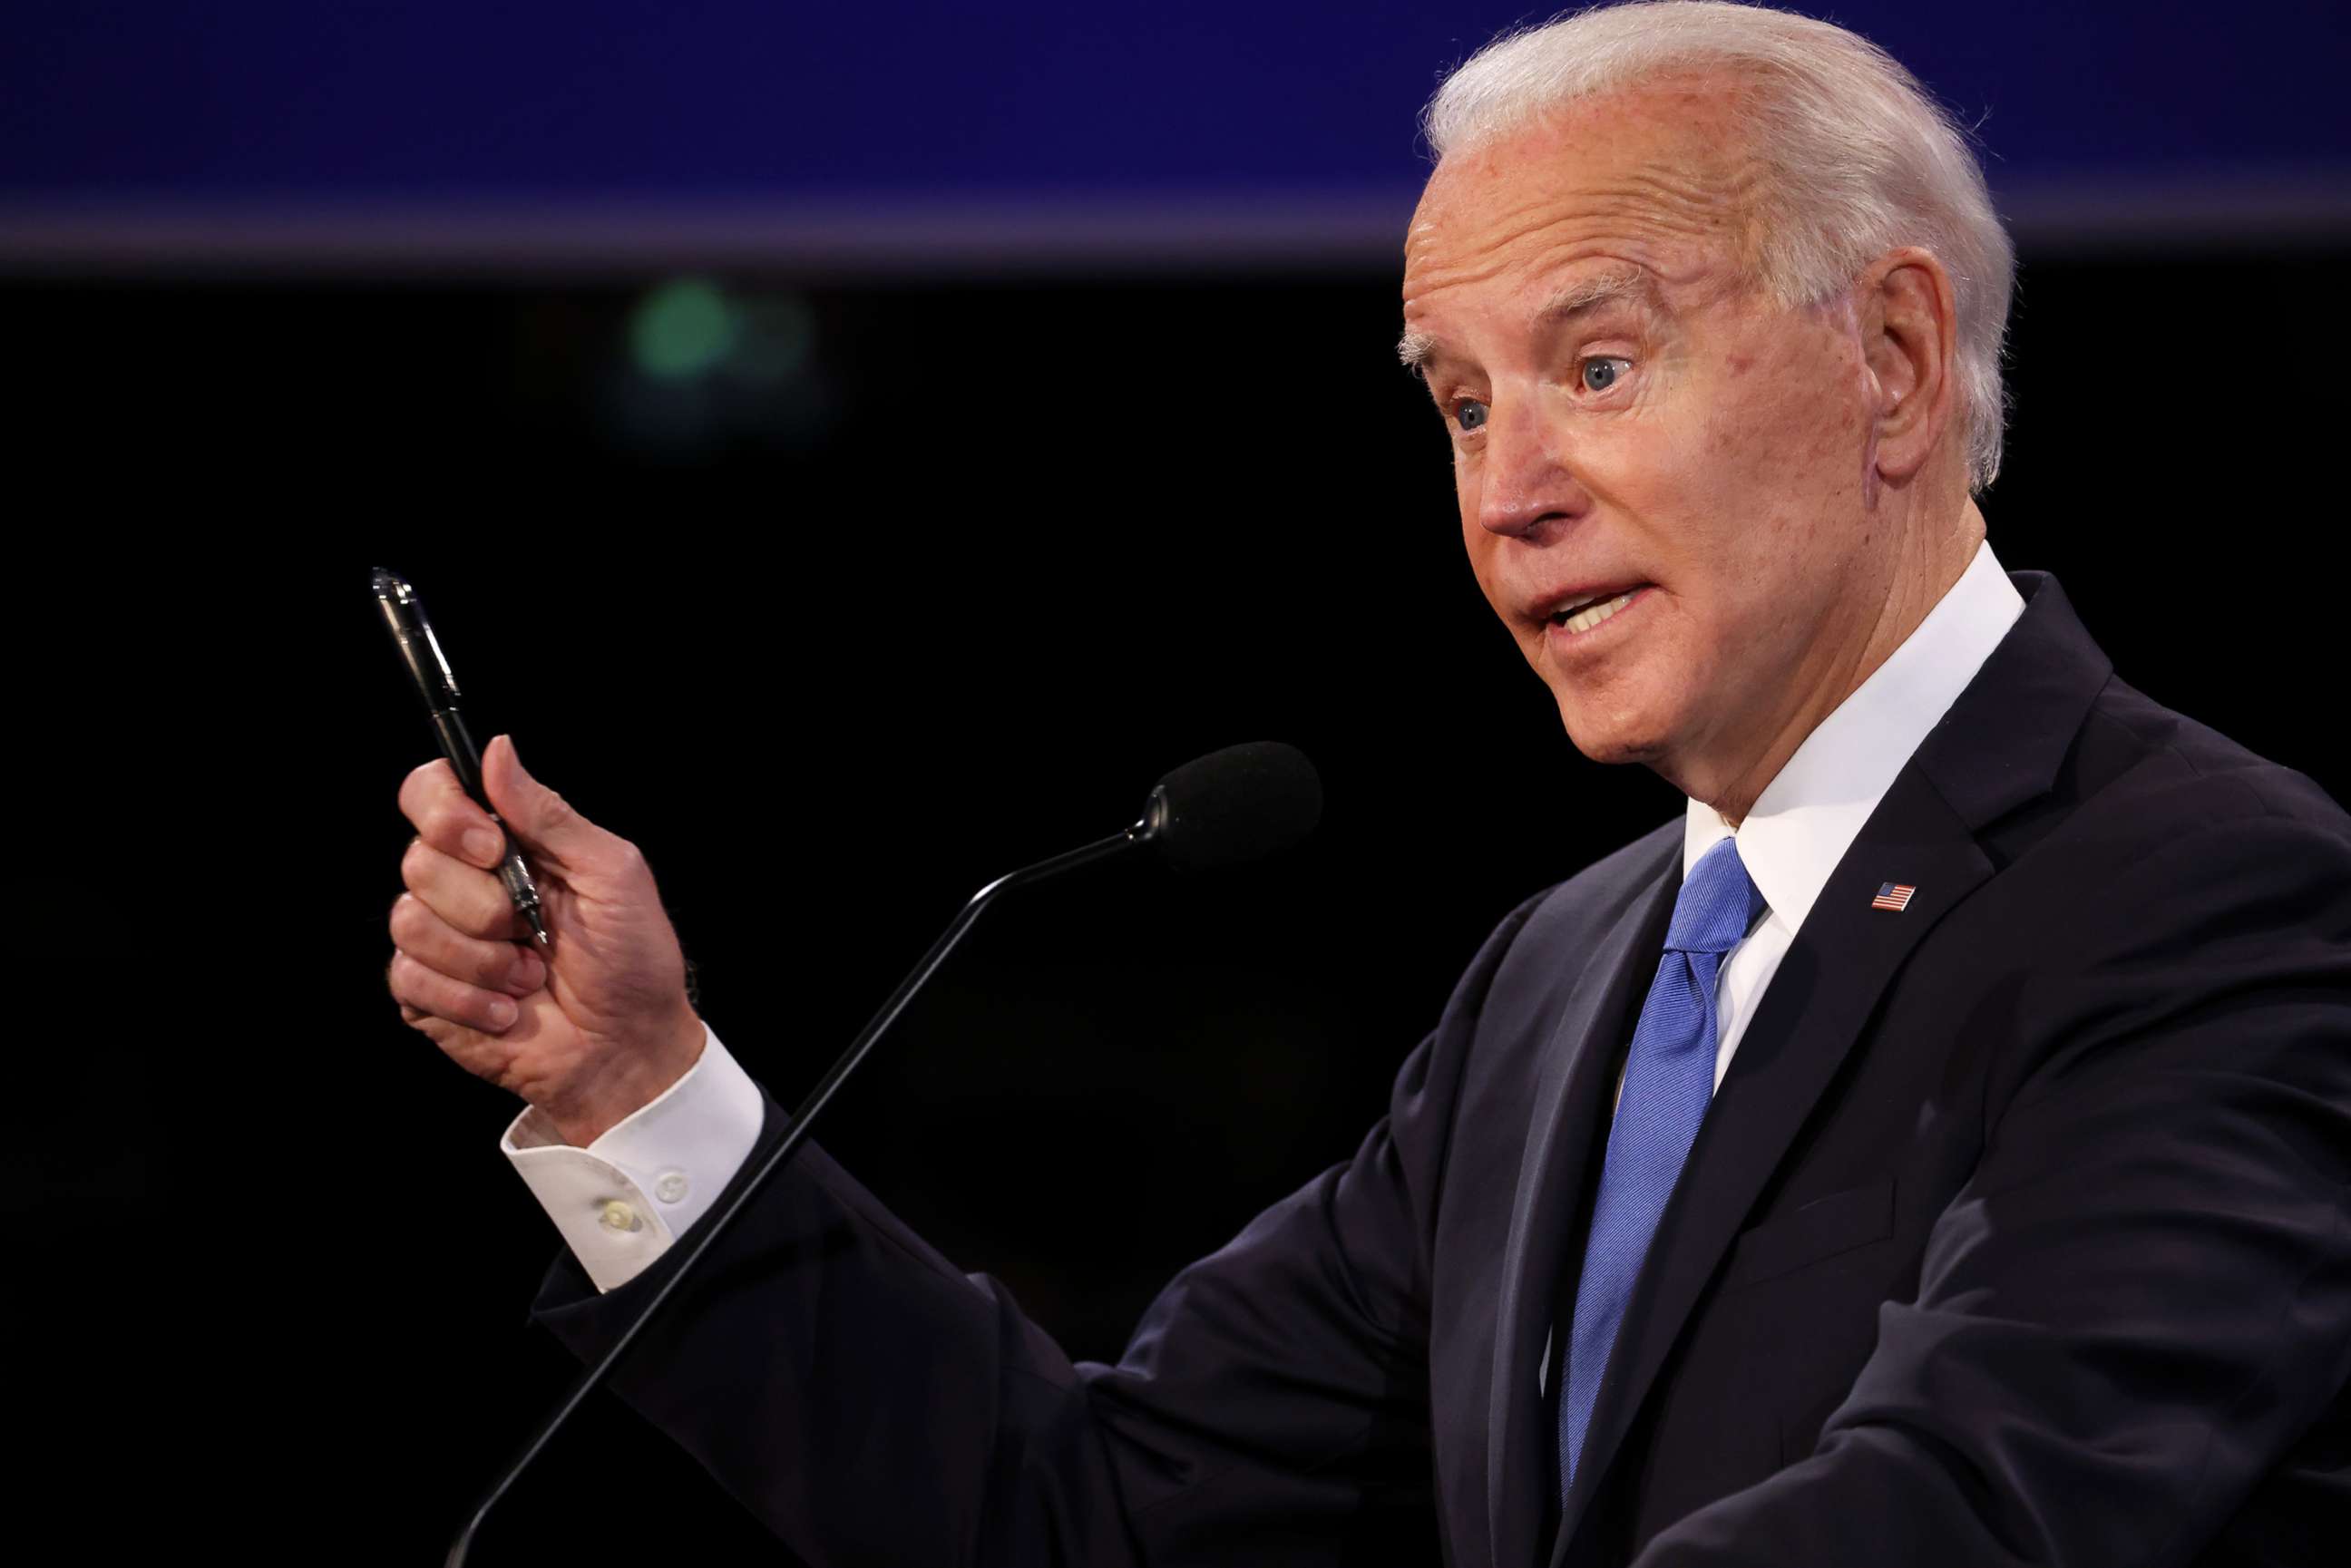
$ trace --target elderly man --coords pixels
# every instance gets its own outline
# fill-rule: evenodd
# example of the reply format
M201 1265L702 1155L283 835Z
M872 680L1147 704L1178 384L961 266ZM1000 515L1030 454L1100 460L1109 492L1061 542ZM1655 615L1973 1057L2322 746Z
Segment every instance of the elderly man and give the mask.
M618 1385L810 1563L1342 1563L1759 1564L2314 1563L2351 1529L2351 822L2314 788L2124 686L2046 576L2000 570L1972 499L1997 468L2009 251L1964 141L1891 59L1836 27L1742 6L1668 4L1606 8L1501 41L1457 72L1430 110L1437 163L1406 240L1403 348L1450 434L1464 535L1476 575L1589 757L1646 762L1688 796L1687 814L1511 911L1475 958L1362 1149L1170 1284L1116 1365L1071 1364L997 1284L937 1257L813 1146L770 1187L617 1375ZM414 826L390 980L406 1018L464 1064L528 1098L507 1146L568 1240L536 1313L582 1356L602 1349L674 1262L671 1247L785 1120L687 1006L677 948L642 861L528 777L503 739L486 757L490 797L540 863L556 940L551 968L526 946L493 876L496 837L437 762L402 789Z

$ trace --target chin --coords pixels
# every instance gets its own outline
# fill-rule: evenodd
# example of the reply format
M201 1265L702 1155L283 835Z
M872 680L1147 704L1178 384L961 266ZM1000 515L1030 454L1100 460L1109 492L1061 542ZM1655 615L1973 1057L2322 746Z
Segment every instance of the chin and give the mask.
M1556 699L1562 724L1572 742L1585 758L1601 764L1648 763L1665 752L1664 727L1650 716L1635 712L1596 712L1589 703L1560 695Z

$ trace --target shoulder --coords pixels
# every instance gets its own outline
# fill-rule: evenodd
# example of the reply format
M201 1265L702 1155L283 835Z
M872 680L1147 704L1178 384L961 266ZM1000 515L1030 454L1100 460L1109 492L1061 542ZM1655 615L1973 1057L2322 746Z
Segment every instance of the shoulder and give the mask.
M2351 817L2309 778L2267 759L2116 680L2094 702L2042 821L2000 877L2039 911L2019 919L2036 935L2032 966L2043 982L2073 988L2100 975L2126 982L2143 996L2310 984L2338 992L2351 977Z
M2216 730L2154 701L2120 679L2111 680L2090 708L2076 751L2076 776L2098 796L2096 820L2125 834L2136 824L2142 836L2178 835L2234 823L2263 821L2299 828L2315 842L2351 847L2351 817L2307 776L2262 757Z
M1683 840L1683 818L1678 815L1562 880L1547 885L1528 895L1499 923L1488 938L1482 954L1497 956L1520 943L1541 945L1562 935L1565 928L1592 932L1604 931L1634 908L1679 852Z
M1683 827L1678 816L1573 874L1527 895L1494 926L1456 984L1437 1025L1403 1070L1395 1105L1398 1125L1433 1120L1448 1124L1459 1109L1481 1123L1497 1114L1507 1124L1523 1103L1546 1055L1545 1047L1586 967L1586 959L1623 921L1633 915L1679 852Z
M2112 895L2101 899L2116 920L2140 925L2163 911L2204 924L2218 912L2272 927L2310 923L2278 899L2294 887L2351 896L2351 817L2310 778L2270 760L2116 680L2093 704L2060 787L2069 808L2049 840L2051 869L2098 880ZM2304 901L2299 914L2324 921L2331 912Z
M1562 943L1575 944L1605 933L1636 909L1670 864L1677 864L1684 838L1683 818L1679 814L1568 877L1540 891L1522 902L1504 923L1520 945L1549 948Z
M1587 950L1637 909L1670 863L1677 863L1684 833L1679 815L1566 878L1526 896L1492 929L1458 986L1448 1011L1478 1010L1497 988L1509 996L1532 998L1547 995L1573 981L1579 967L1567 960Z

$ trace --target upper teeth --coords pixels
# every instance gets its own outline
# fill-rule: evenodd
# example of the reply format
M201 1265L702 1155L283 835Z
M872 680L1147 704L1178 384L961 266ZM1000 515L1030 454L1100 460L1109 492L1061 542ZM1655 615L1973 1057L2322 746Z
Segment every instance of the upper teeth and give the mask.
M1569 606L1555 613L1554 617L1572 633L1586 632L1598 625L1623 609L1634 596L1636 590L1624 592L1603 602L1590 601L1581 601L1582 607Z

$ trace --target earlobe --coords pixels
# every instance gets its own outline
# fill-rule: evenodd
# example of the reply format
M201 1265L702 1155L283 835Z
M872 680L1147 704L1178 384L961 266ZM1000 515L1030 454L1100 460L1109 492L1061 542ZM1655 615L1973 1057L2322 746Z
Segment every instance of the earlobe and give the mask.
M1907 246L1883 258L1864 279L1865 353L1876 396L1875 465L1878 476L1898 486L1916 476L1944 441L1951 422L1952 356L1955 319L1949 275L1931 253Z

